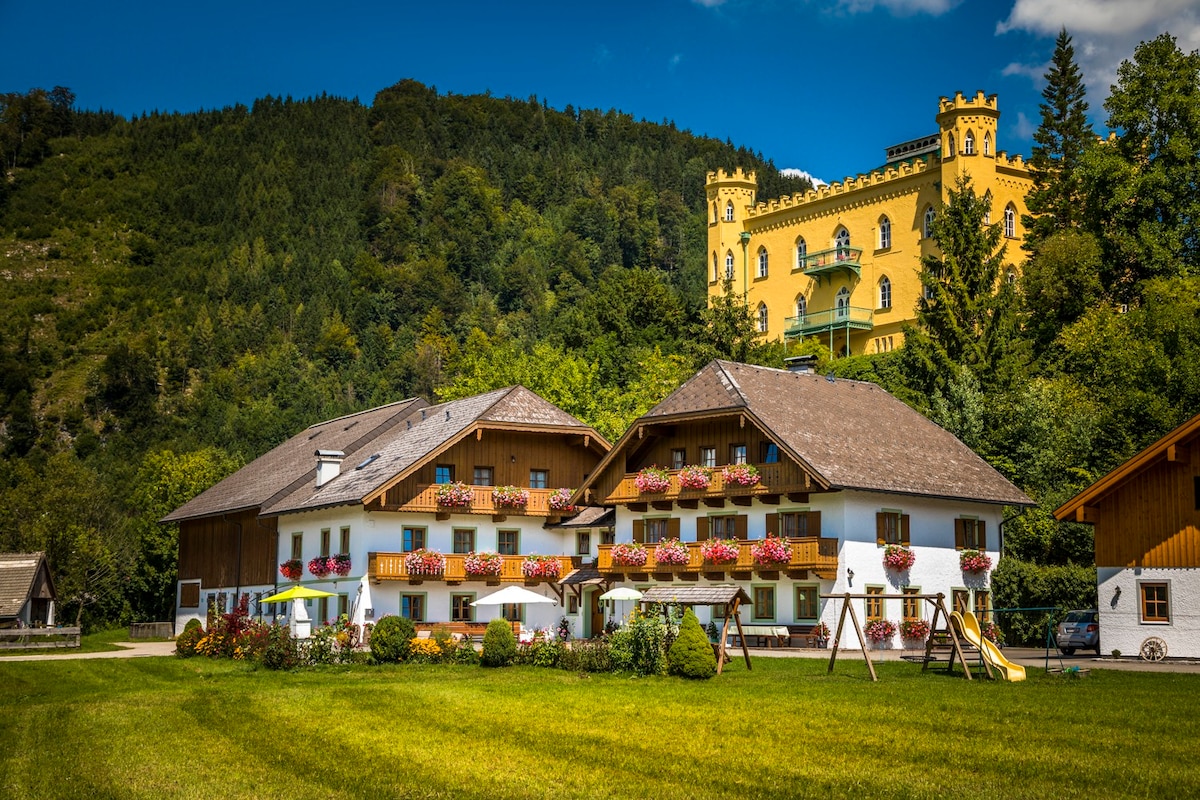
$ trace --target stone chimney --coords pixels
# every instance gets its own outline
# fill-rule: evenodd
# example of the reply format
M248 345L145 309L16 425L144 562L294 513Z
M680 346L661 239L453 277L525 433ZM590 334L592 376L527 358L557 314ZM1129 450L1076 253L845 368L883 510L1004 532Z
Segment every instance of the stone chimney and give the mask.
M324 450L315 450L316 462L316 487L320 487L340 474L341 464L345 456L342 451Z
M785 365L790 372L801 374L814 374L817 360L817 355L803 355L790 357L785 359Z

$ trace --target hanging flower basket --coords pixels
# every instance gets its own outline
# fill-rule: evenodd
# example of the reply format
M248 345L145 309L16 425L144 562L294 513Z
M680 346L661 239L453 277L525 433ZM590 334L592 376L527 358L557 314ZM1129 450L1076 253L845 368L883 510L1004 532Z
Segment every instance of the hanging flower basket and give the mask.
M574 507L570 501L572 490L565 488L560 488L553 491L549 496L548 505L552 511L567 512L574 510Z
M705 563L717 565L726 565L736 563L740 554L740 545L736 540L722 539L711 539L703 542L701 546L701 553Z
M760 474L754 465L747 463L726 465L722 471L722 481L727 486L735 485L742 486L753 486L758 484L760 480Z
M875 620L868 623L865 630L866 637L874 644L878 645L891 640L897 631L897 627L894 622L887 620Z
M435 550L421 548L405 555L404 562L409 576L435 576L443 574L445 569L445 558L443 554Z
M330 574L331 570L329 566L329 558L320 556L314 558L309 561L307 567L309 572L314 576L318 578L325 578Z
M351 561L351 556L347 553L331 555L327 560L327 567L329 571L341 577L345 577L349 575L352 566Z
M554 556L529 555L522 564L522 573L528 579L548 579L557 580L561 575L562 566L559 558Z
M529 501L529 494L528 490L509 485L493 488L492 497L494 506L498 508L522 508L526 507Z
M927 639L930 633L930 625L925 619L906 619L901 623L900 632L902 639L923 642Z
M282 575L289 580L298 581L302 578L303 564L302 559L289 559L280 564L279 570Z
M629 566L638 567L646 565L648 554L646 549L641 543L620 543L613 546L611 552L612 564L618 566Z
M672 538L658 542L654 552L656 564L660 566L686 566L690 560L690 556L687 546L680 542L678 538Z
M466 508L470 506L473 498L472 489L462 482L454 482L439 485L437 493L437 505L446 508Z
M989 556L977 550L972 549L962 550L960 557L960 566L963 572L975 574L981 574L986 573L992 568L992 562Z
M700 490L705 490L709 488L711 484L712 472L711 468L692 465L686 465L679 471L678 476L680 487L685 489Z
M787 540L769 534L768 537L761 542L752 546L751 551L754 564L761 567L778 567L788 564L791 560L791 548Z
M886 568L898 571L902 571L910 569L915 563L915 555L910 549L897 545L889 545L884 548L883 563Z
M496 552L471 552L464 558L464 570L466 575L472 577L494 577L500 575L503 567L503 558Z
M642 469L635 478L635 487L642 493L665 493L670 487L670 478L666 470L655 465Z

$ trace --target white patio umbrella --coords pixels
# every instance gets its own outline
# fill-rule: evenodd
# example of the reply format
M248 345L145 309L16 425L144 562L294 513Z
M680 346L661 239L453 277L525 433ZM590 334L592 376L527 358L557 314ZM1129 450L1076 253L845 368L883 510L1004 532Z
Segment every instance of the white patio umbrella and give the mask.
M360 582L351 612L350 616L351 622L359 626L360 632L366 621L366 613L368 609L373 609L370 587L369 576L364 574Z
M643 596L642 592L629 587L616 587L600 595L599 600L640 600Z
M557 600L550 598L517 585L511 585L479 599L471 603L472 606L514 604L557 604Z

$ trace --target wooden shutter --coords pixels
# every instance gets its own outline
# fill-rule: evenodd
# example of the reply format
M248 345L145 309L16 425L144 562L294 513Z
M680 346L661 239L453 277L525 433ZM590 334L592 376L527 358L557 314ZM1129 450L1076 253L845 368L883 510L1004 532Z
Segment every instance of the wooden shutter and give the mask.
M901 537L901 544L906 547L910 546L910 516L906 514L902 514L900 517Z
M667 534L668 538L680 539L680 518L671 518L667 520Z
M184 583L180 585L180 607L185 608L197 608L200 604L200 583Z
M696 541L698 542L707 540L709 537L709 521L708 517L697 517L696 522Z
M807 520L807 528L806 535L810 537L820 537L821 533L821 511L810 511L806 512Z
M976 522L977 538L977 546L980 551L984 551L987 549L986 545L985 522L984 520L979 520Z
M954 519L954 545L956 549L961 550L965 548L965 525L966 521L963 519Z
M735 518L735 534L737 539L744 541L748 539L748 515L737 515Z
M779 513L769 513L765 515L766 532L769 534L781 535L781 532L779 524Z
M633 520L633 541L639 543L644 543L645 539L644 520Z
M876 512L876 521L877 545L882 546L886 544L886 537L885 533L886 529L886 516L885 512Z

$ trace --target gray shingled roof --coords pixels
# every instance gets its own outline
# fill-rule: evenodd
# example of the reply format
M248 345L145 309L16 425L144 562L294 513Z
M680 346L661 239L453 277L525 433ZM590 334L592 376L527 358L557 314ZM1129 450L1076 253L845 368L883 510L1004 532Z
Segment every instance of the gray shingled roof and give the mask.
M0 618L12 618L18 616L29 597L30 591L44 557L42 552L27 554L0 554Z
M761 422L764 429L833 488L854 489L1018 505L1033 505L1029 497L952 435L875 384L793 372L724 361L712 361L642 418L648 420L741 408Z
M545 526L549 528L576 528L609 527L615 524L615 509L599 506L584 506L575 515L556 524Z
M642 603L677 603L687 605L721 604L730 602L740 597L743 603L750 603L751 599L742 587L731 585L698 586L675 585L654 585L643 592Z

